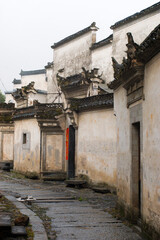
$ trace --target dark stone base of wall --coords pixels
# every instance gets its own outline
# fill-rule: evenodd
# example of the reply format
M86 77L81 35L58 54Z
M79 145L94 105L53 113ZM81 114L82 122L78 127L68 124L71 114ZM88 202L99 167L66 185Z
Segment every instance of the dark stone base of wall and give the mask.
M1 170L8 171L9 172L12 168L13 170L13 161L1 161L0 164L0 168Z
M160 240L160 233L158 233L154 227L148 221L148 223L143 219L143 215L140 219L138 212L134 208L127 206L121 201L119 200L117 203L116 209L118 217L125 219L130 223L134 225L138 225L140 227L142 236L149 240Z
M62 181L66 180L67 176L66 172L62 171L56 171L52 172L42 172L41 175L41 179L45 181Z
M114 194L118 193L116 191L116 187L112 186L105 182L99 182L97 183L96 181L96 183L91 180L88 176L83 174L79 174L77 177L78 179L83 180L87 182L87 187L92 189L94 191L98 193L103 193L101 194L110 193Z

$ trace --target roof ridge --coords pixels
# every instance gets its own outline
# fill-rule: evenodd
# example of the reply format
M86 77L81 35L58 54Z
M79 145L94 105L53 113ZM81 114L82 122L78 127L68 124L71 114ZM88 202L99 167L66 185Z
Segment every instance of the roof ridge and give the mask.
M116 22L115 24L110 27L112 30L118 27L128 23L137 19L153 12L160 9L160 1L156 3L138 12L136 12L136 13L129 16L121 20Z
M50 47L53 49L54 49L60 46L61 45L66 43L86 33L93 30L96 31L98 30L98 27L96 27L96 23L94 21L91 25L73 34L68 36L61 40L56 43L53 43L55 44Z
M30 70L26 71L25 71L21 69L20 75L22 76L29 75L33 75L46 73L46 69Z

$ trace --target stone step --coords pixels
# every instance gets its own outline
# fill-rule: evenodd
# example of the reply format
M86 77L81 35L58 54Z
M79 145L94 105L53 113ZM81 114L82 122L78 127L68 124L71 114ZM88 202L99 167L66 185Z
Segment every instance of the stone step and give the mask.
M41 175L42 177L41 178L45 181L64 181L66 178L67 177L66 172L58 171L54 172L42 172Z
M92 187L92 190L98 193L102 193L103 194L107 193L111 193L110 189L103 187Z
M12 226L11 231L11 235L14 237L18 236L16 237L21 236L26 236L27 234L26 230L24 226Z
M10 171L12 168L13 170L13 161L1 161L0 164L0 168L1 170Z
M0 215L0 231L1 235L0 236L8 236L11 232L11 219L10 215L8 215L4 213Z
M70 187L83 188L87 186L87 182L83 180L73 179L69 179L71 180L66 180L65 182L67 187Z

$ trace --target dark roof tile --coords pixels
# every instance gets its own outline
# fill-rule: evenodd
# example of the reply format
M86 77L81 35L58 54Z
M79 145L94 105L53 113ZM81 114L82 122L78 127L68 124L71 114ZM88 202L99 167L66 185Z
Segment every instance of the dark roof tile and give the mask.
M70 99L71 103L71 109L77 111L77 112L87 110L91 110L99 108L113 108L113 93L108 93L110 94L98 95L89 97L78 99Z
M15 79L11 82L14 84L21 84L21 80L19 79Z
M39 69L41 70L37 70L25 71L21 70L20 75L23 76L32 75L45 74L46 72L46 70L44 69Z

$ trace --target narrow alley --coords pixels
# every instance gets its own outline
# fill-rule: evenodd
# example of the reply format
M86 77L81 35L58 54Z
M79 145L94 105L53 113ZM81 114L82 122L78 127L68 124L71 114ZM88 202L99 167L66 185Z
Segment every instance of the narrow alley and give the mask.
M43 182L39 180L19 179L12 173L5 173L1 171L0 178L0 187L1 193L7 197L11 201L25 214L29 216L34 234L34 239L41 240L49 239L66 240L76 239L81 240L143 240L139 235L120 220L118 220L111 216L108 212L115 207L116 200L116 196L111 194L104 194L96 193L89 189L79 189L67 188L63 182ZM30 205L20 203L15 197L24 197L26 196L31 196L36 199L35 202ZM50 228L45 232L42 223L47 227L46 220L50 223ZM42 221L37 216L38 211L40 213L45 212L45 218L43 214Z

